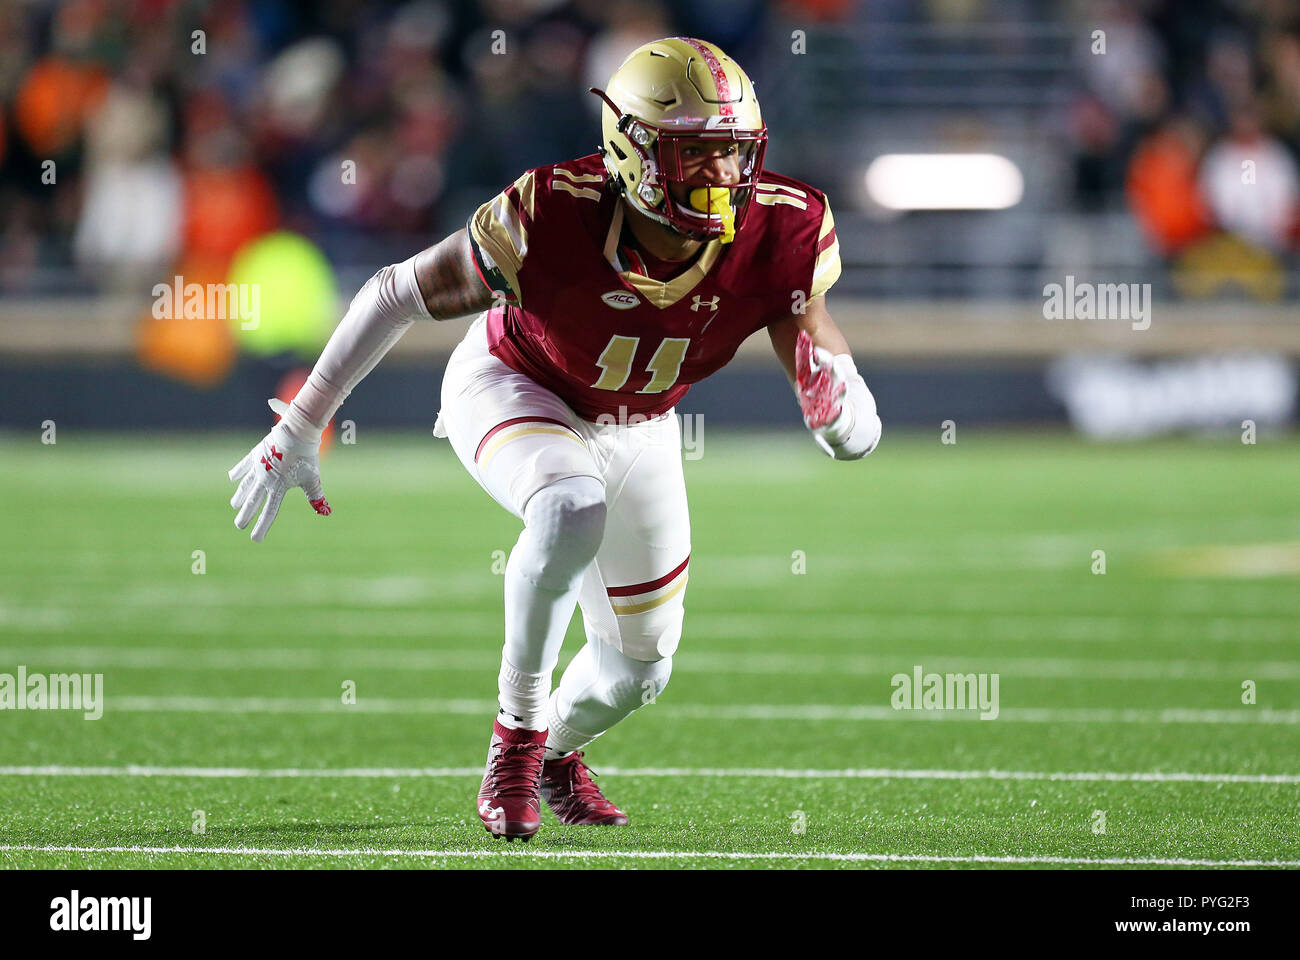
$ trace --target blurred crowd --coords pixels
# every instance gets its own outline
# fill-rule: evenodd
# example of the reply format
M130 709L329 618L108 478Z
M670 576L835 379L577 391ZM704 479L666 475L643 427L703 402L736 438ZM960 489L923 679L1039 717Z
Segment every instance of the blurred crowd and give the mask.
M652 38L693 29L744 50L760 25L759 2L661 4L652 0L408 0L402 3L269 0L75 0L18 2L0 8L0 290L40 289L72 263L99 288L128 287L183 265L185 275L220 275L240 245L276 226L311 236L334 261L380 260L385 252L358 253L359 244L398 245L390 255L410 255L406 245L463 224L464 212L531 166L596 149L595 102L584 89L604 83L627 49Z
M0 14L0 292L63 290L72 276L98 289L131 288L173 272L221 278L238 248L273 229L310 236L333 263L382 263L461 225L471 208L528 167L594 150L598 110L586 87L603 84L628 49L655 37L679 33L707 36L754 65L774 16L788 24L863 16L869 0L407 0L400 2L248 0L10 0ZM1062 4L1012 0L997 11L1072 23L1081 35L1080 80L1066 123L1074 173L1073 209L1083 212L1128 207L1154 253L1174 263L1204 259L1254 266L1279 264L1297 248L1300 189L1300 4L1295 0L1084 0ZM990 15L984 0L888 0L933 23L955 14L968 21Z
M1087 85L1074 102L1070 125L1075 154L1075 202L1083 209L1102 209L1123 197L1151 250L1177 266L1185 266L1186 294L1212 294L1216 277L1232 276L1263 298L1280 293L1281 267L1300 245L1300 4L1293 0L1116 0L1090 5L1079 21L1093 26L1080 57Z

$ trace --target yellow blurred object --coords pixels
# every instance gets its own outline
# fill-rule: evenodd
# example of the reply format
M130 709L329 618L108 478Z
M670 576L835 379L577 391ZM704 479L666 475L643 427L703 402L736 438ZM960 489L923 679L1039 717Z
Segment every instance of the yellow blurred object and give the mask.
M1286 279L1283 264L1267 250L1233 234L1217 233L1188 247L1174 263L1172 273L1174 284L1180 296L1192 299L1203 299L1238 291L1256 300L1264 302L1279 302L1285 293Z
M718 187L699 187L691 190L689 197L690 205L698 211L720 216L724 232L720 241L725 244L733 241L735 235L734 222L734 210L730 202L730 190Z
M313 360L327 338L337 316L337 286L333 269L320 249L304 237L287 231L275 231L251 240L239 249L231 264L228 280L238 291L239 309L231 314L231 327L241 346L256 354L267 356L290 351Z

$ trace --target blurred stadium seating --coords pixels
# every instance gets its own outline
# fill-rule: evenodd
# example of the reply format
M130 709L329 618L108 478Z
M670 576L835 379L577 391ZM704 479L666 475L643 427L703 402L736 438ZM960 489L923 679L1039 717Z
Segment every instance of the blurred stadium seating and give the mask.
M845 268L830 305L862 361L888 424L957 420L1089 423L1087 384L1103 382L1136 404L1165 404L1150 429L1292 420L1300 327L1295 318L1300 135L1300 12L1290 0L1148 0L1144 2L757 0L527 0L290 3L284 0L182 4L173 0L19 0L0 9L0 428L33 429L42 419L113 428L264 423L266 390L313 355L351 295L371 272L460 228L471 210L526 168L594 151L598 113L586 87L603 82L627 51L656 35L704 35L726 47L754 75L772 137L768 166L826 189L835 208ZM155 284L225 281L237 255L278 230L304 237L324 256L325 316L303 318L298 334L252 353L222 317L152 317ZM867 169L882 154L993 154L1013 164L1024 190L1000 209L896 210L868 188ZM379 426L431 424L441 363L464 329L455 321L414 331L349 404L349 413ZM693 390L685 404L724 423L797 423L797 414L766 344L754 339L725 373ZM1047 319L1044 288L1069 278L1100 284L1150 284L1154 303L1150 330L1118 321Z

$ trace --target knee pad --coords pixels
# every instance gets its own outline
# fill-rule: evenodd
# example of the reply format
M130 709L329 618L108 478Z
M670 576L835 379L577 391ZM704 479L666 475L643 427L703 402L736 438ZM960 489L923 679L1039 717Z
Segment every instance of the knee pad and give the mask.
M601 674L603 682L602 697L612 708L627 713L654 702L666 687L672 670L672 658L668 657L652 662L634 660L610 648L602 651Z
M510 556L517 571L539 586L552 590L567 590L595 556L603 537L606 509L603 483L594 477L578 476L558 480L542 488L529 499L524 510L525 529L516 548Z
M604 504L604 486L591 462L590 456L582 446L569 440L569 436L557 427L559 439L539 437L530 437L518 442L518 448L509 451L510 456L502 458L509 466L506 484L510 501L517 505L521 516L527 518L528 505L542 492L566 480L581 479L592 481L600 490L600 502Z
M589 639L570 664L549 701L548 722L554 744L565 750L579 749L640 708L654 702L667 686L672 667L671 657L651 662L635 660L622 654L609 644L599 640Z

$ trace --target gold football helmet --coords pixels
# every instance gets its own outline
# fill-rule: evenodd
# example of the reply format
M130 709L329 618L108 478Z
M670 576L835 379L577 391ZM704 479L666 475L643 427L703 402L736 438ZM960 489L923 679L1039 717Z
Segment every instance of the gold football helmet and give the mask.
M592 87L591 92L601 97L608 109L602 112L602 156L613 183L637 210L675 231L697 239L722 238L726 243L743 222L761 171L768 137L751 81L739 65L714 44L691 38L677 37L650 42L632 52L610 79L606 92ZM681 142L689 138L735 142L740 156L740 182L733 184L688 184L682 174ZM678 203L668 188L674 182L690 187L688 203Z

